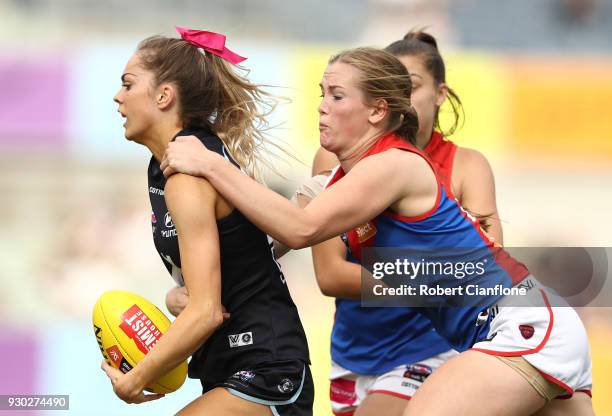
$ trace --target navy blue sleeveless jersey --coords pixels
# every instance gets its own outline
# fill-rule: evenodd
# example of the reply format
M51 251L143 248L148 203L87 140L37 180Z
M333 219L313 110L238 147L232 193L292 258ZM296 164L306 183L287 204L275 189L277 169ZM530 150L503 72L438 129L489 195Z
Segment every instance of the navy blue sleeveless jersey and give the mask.
M291 298L282 272L274 257L271 239L243 216L238 210L234 209L229 215L217 221L220 245L222 289L221 301L232 316L194 353L189 364L189 377L201 379L213 384L225 380L238 371L261 364L295 360L310 363L306 338L296 307ZM184 284L182 274L177 232L167 208L164 196L165 180L158 161L152 156L148 170L149 195L152 208L152 227L155 246L168 271L179 286ZM177 136L194 135L210 150L222 155L239 168L229 155L221 140L208 129L183 129Z

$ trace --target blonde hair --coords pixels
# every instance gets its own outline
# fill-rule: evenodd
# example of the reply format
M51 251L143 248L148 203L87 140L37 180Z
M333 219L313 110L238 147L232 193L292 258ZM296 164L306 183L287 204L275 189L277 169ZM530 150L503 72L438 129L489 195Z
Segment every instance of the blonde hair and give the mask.
M274 143L267 137L266 132L270 128L266 117L276 108L277 102L272 95L247 79L248 69L237 67L244 75L237 73L228 62L181 39L153 36L144 40L138 45L137 52L141 58L144 67L154 73L157 85L166 82L175 84L178 91L180 111L183 127L207 127L217 134L223 142L234 160L252 177L261 180L261 165L266 163L263 151L268 144L287 153L282 147Z

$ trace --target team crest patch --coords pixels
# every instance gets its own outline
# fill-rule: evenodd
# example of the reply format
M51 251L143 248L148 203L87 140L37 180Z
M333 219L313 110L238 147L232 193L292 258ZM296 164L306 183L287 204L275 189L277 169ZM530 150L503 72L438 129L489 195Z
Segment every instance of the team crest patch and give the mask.
M534 327L530 325L519 325L519 329L521 333L521 334L525 339L529 339L533 336L534 332Z
M295 387L294 386L293 382L287 378L285 378L279 383L277 387L280 392L283 393L289 393L293 391Z
M357 226L355 230L358 238L359 243L362 243L370 239L376 235L377 231L376 227L374 226L373 222L370 221L358 227Z

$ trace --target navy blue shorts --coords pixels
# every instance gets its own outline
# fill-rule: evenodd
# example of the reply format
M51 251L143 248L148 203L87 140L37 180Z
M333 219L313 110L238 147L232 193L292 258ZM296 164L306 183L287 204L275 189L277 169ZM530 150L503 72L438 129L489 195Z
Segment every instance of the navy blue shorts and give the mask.
M314 387L309 365L301 361L279 361L275 362L261 363L255 366L238 371L224 381L216 383L207 383L202 380L203 394L215 388L221 387L226 389L232 394L243 399L271 407L272 415L285 416L309 416L313 415Z

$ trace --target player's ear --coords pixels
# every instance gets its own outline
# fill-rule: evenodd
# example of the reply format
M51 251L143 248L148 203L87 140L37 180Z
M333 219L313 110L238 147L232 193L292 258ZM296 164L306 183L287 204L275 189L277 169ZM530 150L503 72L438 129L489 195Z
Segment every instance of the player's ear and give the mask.
M436 106L439 107L443 104L446 99L448 95L448 87L446 83L440 83L438 87L438 89L436 97Z
M381 122L386 116L388 112L388 105L386 100L382 99L376 99L374 103L370 109L368 120L373 124L377 124Z
M155 98L156 100L156 104L160 110L164 110L170 107L176 100L176 90L172 84L165 83L160 85L157 89Z

